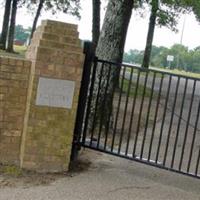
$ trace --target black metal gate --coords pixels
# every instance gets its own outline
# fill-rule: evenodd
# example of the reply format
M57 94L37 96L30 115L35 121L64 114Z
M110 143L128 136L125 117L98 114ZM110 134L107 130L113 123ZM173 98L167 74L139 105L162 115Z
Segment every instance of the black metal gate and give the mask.
M75 129L74 142L74 153L77 148L84 147L96 150L120 157L132 160L187 175L200 178L200 171L199 167L200 157L200 124L199 120L200 110L200 79L180 75L158 70L152 69L145 70L140 67L124 64L114 63L98 59L93 55L90 44L88 42L85 47L86 56L80 95L79 100L79 104ZM112 87L110 87L111 75L114 69L118 69L118 82Z

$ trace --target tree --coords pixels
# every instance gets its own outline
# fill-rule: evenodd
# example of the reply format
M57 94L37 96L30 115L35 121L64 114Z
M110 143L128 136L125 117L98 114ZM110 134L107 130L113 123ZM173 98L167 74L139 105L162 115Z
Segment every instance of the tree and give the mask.
M122 62L123 55L125 42L129 23L132 14L132 10L134 1L132 0L109 0L105 16L98 43L96 50L96 55L101 59L118 63ZM92 103L91 108L91 119L93 119L94 112L96 115L96 119L100 121L100 113L104 112L102 122L103 126L108 126L107 122L110 116L109 116L112 111L112 93L114 89L118 85L120 70L121 68L116 66L110 68L110 70L108 66L105 66L102 71L102 66L97 66L96 77L94 85L94 97L96 97L98 92L99 91L98 100L98 106L95 111L95 102ZM100 76L102 78L100 83ZM99 83L101 89L99 90Z
M6 49L7 52L14 52L13 46L14 40L15 27L16 21L17 8L18 2L20 0L13 0L12 4L11 15L10 24L8 36L8 45Z
M146 44L145 51L144 55L143 62L142 66L148 69L150 60L152 45L155 27L156 25L161 26L165 26L173 31L177 31L176 27L177 23L177 17L178 19L180 13L184 11L187 7L180 3L180 0L152 0L150 1L151 9L151 13L149 23L149 27L148 31ZM181 0L184 1L186 0Z
M33 23L31 31L30 37L32 40L33 34L35 32L37 24L37 22L41 13L41 11L43 7L44 1L46 0L39 0L39 2L35 17Z
M121 63L123 55L124 48L128 27L132 12L133 4L133 0L121 0L117 1L113 0L110 0L108 4L106 12L102 29L100 35L99 40L96 51L97 56L102 59L110 61L117 62Z
M92 41L95 47L97 46L98 41L100 33L100 15L101 5L101 1L99 0L92 0L93 6L93 16L92 31Z
M124 48L129 23L132 13L133 4L134 0L126 0L128 1L122 0L117 1L113 0L110 0L108 4L106 12L102 29L100 35L96 51L96 55L101 59L118 63L121 63L123 58ZM113 83L117 84L119 76L119 68L113 68L111 72L111 78L110 87L112 88ZM96 74L100 73L100 69ZM106 75L108 71L105 71L105 75Z
M191 55L192 61L192 66L190 70L188 71L193 70L191 71L200 73L200 62L199 64L200 56L200 48L196 48L196 50L195 48L193 52L192 50L192 57Z
M167 56L169 55L173 55L174 56L174 60L171 64L171 68L173 69L177 69L191 72L200 73L200 66L199 62L200 58L200 47L196 47L195 49L191 50L189 50L186 46L179 44L175 44L170 48L165 47L161 46L161 47L152 46L151 63L150 61L151 66L155 67L164 68L168 66L167 60ZM143 51L133 50L129 50L129 52L124 54L124 62L132 63L136 64L138 63L140 64L142 59L141 58L143 54Z
M11 4L12 0L6 0L5 5L4 14L3 23L1 35L0 42L0 48L4 50L6 49L6 45L8 30L9 22L10 12Z
M15 33L14 38L17 40L19 40L25 43L29 37L30 35L31 30L30 26L28 29L26 29L21 25L16 25L15 29Z
M130 63L135 65L140 64L142 63L143 55L143 51L141 51L134 49L135 50L130 49L128 53L125 52L124 54L123 61L127 63Z
M54 14L58 12L61 12L70 14L79 18L80 18L79 10L80 8L80 0L43 0L39 0L39 2L37 5L37 10L34 19L32 27L31 35L30 37L31 39L36 28L39 17L41 14L43 9L46 10L52 10L50 11ZM36 5L36 1L34 2L31 0L30 0L27 5L27 6L29 9Z
M161 46L162 47L158 47L152 46L151 60L150 63L151 66L164 68L167 67L167 55L169 55L169 49L165 47Z
M186 57L188 53L188 47L186 47L180 44L174 44L169 51L170 56L171 55L174 55L175 57L174 61L172 63L172 68L176 68L180 70L185 70L186 68Z
M197 20L200 21L200 5L199 0L180 0L179 4L183 7L185 7L187 9L189 8L191 12L192 10L195 15Z
M145 48L143 62L142 67L148 68L149 66L150 59L152 46L153 39L155 27L156 21L157 13L159 9L159 0L152 0L151 5L151 13L149 23L149 27L147 37L146 46Z

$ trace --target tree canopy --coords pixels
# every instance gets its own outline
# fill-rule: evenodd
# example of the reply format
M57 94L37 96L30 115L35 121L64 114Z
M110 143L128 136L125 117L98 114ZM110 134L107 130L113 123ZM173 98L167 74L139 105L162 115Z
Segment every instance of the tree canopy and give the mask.
M195 48L191 50L187 47L183 45L179 44L175 44L170 48L169 48L161 46L162 47L153 46L151 55L150 66L157 67L165 68L168 67L167 57L168 55L172 55L174 56L174 60L171 64L171 68L174 69L184 70L187 71L200 73L200 62L199 64L200 56L200 46ZM123 61L128 63L141 65L143 57L144 51L134 50L130 50L124 54L124 57Z
M44 0L43 3L43 7L45 11L49 11L48 10L52 12L52 14L56 14L57 12L61 12L71 14L75 16L80 17L79 8L80 10L80 0ZM29 1L25 1L26 7L34 14L40 1L41 0L27 0Z
M25 28L21 25L16 25L15 30L15 37L13 37L17 40L19 40L23 42L26 42L29 36L30 36L31 28L30 27L26 29L27 28Z

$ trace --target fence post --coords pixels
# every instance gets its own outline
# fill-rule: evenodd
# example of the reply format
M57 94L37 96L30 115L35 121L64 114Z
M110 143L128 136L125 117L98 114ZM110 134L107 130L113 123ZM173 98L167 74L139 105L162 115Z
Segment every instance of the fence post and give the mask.
M77 113L76 115L76 119L74 131L74 135L73 140L71 157L71 161L75 161L76 160L78 155L78 152L81 148L81 144L80 146L81 140L81 135L83 127L85 110L87 101L88 92L90 81L90 77L92 66L93 60L95 55L94 50L94 46L92 42L87 41L85 42L84 43L84 49L85 59L84 63L82 76L81 85L79 96Z

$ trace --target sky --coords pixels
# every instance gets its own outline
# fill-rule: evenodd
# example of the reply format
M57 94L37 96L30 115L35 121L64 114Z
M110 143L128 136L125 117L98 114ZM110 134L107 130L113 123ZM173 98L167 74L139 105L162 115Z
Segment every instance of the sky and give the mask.
M168 29L164 27L160 28L156 26L153 44L157 46L163 46L170 47L176 43L180 43L181 37L181 33L183 28L184 20L185 18L185 25L183 37L182 44L192 49L200 45L200 23L196 21L194 14L185 14L180 17L177 27L179 31L177 34ZM42 19L49 19L78 24L80 36L80 39L91 40L92 14L92 5L91 0L83 0L81 4L82 9L81 12L81 20L79 20L74 17L63 14L52 15L51 13L43 11L43 12L39 20L38 25L39 25ZM134 49L143 50L145 47L147 33L149 20L149 12L145 13L143 17L139 15L134 11L130 22L126 41L125 50L126 52L130 49ZM18 11L16 23L24 26L25 27L31 26L34 16L28 12L24 9L19 9ZM2 27L2 21L4 9L1 6L0 11L0 27ZM102 5L102 10L101 14L103 19L105 12L105 5Z

